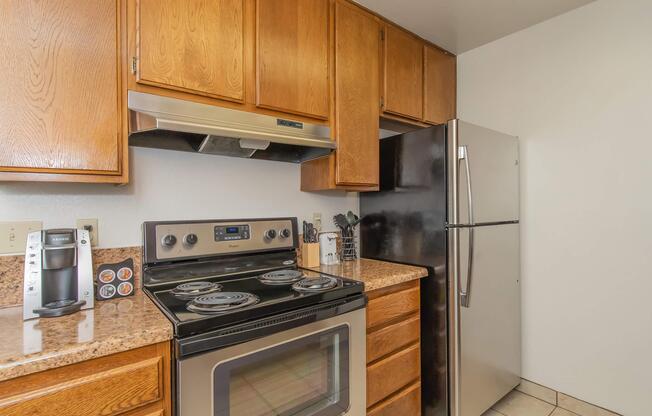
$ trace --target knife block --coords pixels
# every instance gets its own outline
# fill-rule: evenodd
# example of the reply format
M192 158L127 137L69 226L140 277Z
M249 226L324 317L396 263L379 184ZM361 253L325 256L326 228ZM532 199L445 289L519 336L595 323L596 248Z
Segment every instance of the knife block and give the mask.
M302 262L302 266L310 268L313 267L320 267L320 247L319 243L303 243L301 249Z

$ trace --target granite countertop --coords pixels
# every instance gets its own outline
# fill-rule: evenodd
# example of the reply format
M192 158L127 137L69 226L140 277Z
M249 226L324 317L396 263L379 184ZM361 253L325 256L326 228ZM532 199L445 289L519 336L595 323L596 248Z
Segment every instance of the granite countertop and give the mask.
M424 268L381 261L361 258L353 261L347 261L332 265L323 265L308 269L336 276L343 277L363 282L365 286L365 291L367 292L425 277L428 275L428 270Z
M13 307L0 309L0 331L4 339L0 345L0 381L120 352L164 341L170 340L173 335L172 325L168 320L142 291L138 290L134 296L119 299L97 302L94 308L63 317L22 321L22 307Z

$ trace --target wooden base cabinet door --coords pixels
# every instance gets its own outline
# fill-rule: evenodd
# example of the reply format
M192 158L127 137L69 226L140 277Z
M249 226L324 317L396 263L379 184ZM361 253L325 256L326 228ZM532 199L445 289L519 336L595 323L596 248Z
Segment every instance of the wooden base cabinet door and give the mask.
M170 342L163 342L119 353L20 377L0 382L0 415L9 416L171 416L170 359Z
M424 46L424 121L435 124L441 124L456 117L456 57L451 54L429 46Z
M336 184L341 185L356 185L377 186L379 182L379 114L380 110L379 67L380 27L375 17L345 1L337 1L335 16L335 136L338 146L336 154Z
M136 76L139 83L216 98L240 102L244 102L244 0L136 0L137 38Z
M124 8L121 0L51 0L45 1L5 0L0 3L0 45L0 168L0 180L36 180L92 182L126 182L126 124L122 116L121 73L121 53L123 42L121 27Z
M256 5L256 104L261 107L323 119L328 119L330 102L329 73L329 0L257 0Z

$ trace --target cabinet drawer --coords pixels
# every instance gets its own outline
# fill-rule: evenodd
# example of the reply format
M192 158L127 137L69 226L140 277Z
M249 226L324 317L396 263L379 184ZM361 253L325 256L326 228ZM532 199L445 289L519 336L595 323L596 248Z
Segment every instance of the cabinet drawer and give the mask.
M374 293L370 292L370 298L367 309L367 328L370 329L391 321L402 316L408 315L418 311L420 306L420 300L419 281L414 281L409 284L403 285L396 291L385 294L378 297L374 297Z
M367 363L372 362L419 340L420 336L420 319L418 315L388 326L376 331L372 332L367 335Z
M371 406L382 400L388 396L420 378L420 349L418 344L399 352L367 367L367 407Z
M126 414L132 414L158 416L165 414L162 408L167 406L163 400L167 398L165 353L159 353L169 347L167 343L140 348L134 350L22 377L4 382L0 384L0 413L4 416L62 416L108 416Z
M417 382L394 395L386 400L379 403L367 412L367 416L394 416L398 415L421 416L421 384Z

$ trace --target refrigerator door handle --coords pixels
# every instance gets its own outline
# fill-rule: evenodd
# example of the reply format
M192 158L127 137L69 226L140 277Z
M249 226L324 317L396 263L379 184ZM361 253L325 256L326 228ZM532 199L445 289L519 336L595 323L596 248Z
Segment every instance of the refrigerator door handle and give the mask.
M468 261L467 276L466 287L464 290L460 290L460 298L461 306L466 308L470 308L470 300L472 284L473 270L474 244L474 230L473 226L468 228L469 233L468 240Z
M458 163L464 162L466 181L468 209L468 223L471 227L468 228L469 232L468 241L468 262L466 287L463 291L460 287L460 298L461 306L468 308L470 307L470 300L472 284L473 272L474 242L474 224L472 189L468 148L466 145L458 146Z

